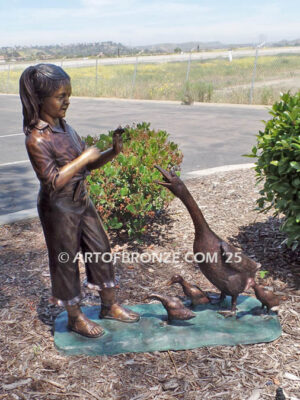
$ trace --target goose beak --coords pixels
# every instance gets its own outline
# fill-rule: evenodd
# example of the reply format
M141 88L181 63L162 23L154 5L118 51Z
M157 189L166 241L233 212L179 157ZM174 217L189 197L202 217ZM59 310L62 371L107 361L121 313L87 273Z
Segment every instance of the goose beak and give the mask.
M165 285L165 286L169 286L168 287L172 285L173 284L172 280L170 280L166 282Z
M170 173L160 167L161 166L156 165L155 164L155 168L162 174L164 181L164 182L156 180L154 182L162 186L169 187L171 186L171 182L170 184L171 178L172 178Z

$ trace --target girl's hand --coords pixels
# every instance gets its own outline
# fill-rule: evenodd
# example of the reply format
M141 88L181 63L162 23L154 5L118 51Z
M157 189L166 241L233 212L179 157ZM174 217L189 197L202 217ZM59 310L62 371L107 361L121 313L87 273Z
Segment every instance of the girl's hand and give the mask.
M88 163L90 163L94 162L98 160L101 154L100 150L95 146L92 146L88 148L81 154L88 158L87 159Z
M123 148L123 145L122 134L126 131L120 126L114 131L113 136L113 150L116 156L118 154L122 151Z

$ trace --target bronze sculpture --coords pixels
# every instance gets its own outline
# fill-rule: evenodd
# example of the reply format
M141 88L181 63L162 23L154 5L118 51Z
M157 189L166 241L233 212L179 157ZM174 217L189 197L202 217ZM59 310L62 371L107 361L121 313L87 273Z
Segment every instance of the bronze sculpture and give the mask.
M174 320L187 320L191 319L195 317L195 314L190 310L186 307L184 305L179 298L165 295L155 294L154 293L149 295L144 299L154 299L160 301L166 310L168 315L167 320L168 322L172 322Z
M196 285L188 283L182 276L177 274L173 276L167 284L169 286L174 285L172 284L178 283L181 285L183 290L185 294L191 301L191 305L193 306L197 306L197 305L210 303L210 301L206 294Z
M233 246L225 242L214 233L210 228L197 204L181 179L173 172L169 172L164 170L158 166L156 166L163 176L164 182L157 181L155 182L167 188L184 203L190 214L194 224L195 230L195 236L193 250L196 255L200 253L205 255L205 259L198 263L200 269L207 279L221 291L220 301L224 300L226 295L230 295L232 299L231 308L231 314L235 314L237 298L239 294L249 289L253 284L255 274L259 267L257 263L245 255L240 252Z
M84 181L92 169L98 168L114 158L122 149L122 128L118 128L113 135L113 147L101 153L96 147L87 148L74 129L65 122L64 118L70 102L71 88L70 78L62 68L52 64L39 64L27 68L22 74L20 80L20 96L23 108L23 127L26 138L26 146L31 163L41 184L38 199L38 210L43 229L48 250L53 299L56 304L65 306L68 313L68 328L86 337L100 337L104 332L100 325L91 321L82 313L79 304L82 297L80 285L77 254L81 249L83 253L110 253L110 244L98 214L87 193ZM100 317L116 319L125 322L134 322L139 319L139 315L120 306L116 300L113 264L96 259L86 263L87 285L99 291L102 305Z
M267 308L267 312L269 315L270 310L274 307L278 306L280 303L280 297L276 295L271 291L265 289L261 286L253 282L252 286L254 290L256 297L262 304L262 309Z

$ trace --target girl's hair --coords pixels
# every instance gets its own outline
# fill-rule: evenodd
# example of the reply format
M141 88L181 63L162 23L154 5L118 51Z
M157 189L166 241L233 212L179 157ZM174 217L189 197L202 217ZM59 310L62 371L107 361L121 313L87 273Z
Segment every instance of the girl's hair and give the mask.
M20 78L19 86L23 112L23 130L26 135L37 123L39 119L40 109L43 98L50 96L63 85L70 83L70 77L62 68L53 64L37 64L37 65L26 68L23 72Z

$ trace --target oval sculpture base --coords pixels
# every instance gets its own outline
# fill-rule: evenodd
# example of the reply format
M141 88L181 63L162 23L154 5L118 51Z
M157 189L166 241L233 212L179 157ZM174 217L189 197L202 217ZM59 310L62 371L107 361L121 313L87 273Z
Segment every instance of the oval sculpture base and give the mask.
M230 300L228 296L221 305L200 305L192 309L196 317L188 321L174 321L170 324L166 324L166 311L161 304L140 304L126 307L138 312L142 317L139 322L129 324L116 321L99 319L99 306L83 307L83 311L88 317L101 325L106 332L102 337L94 339L87 338L67 330L67 312L62 312L56 319L54 341L58 350L69 355L83 354L90 355L110 355L124 353L130 353L192 349L205 346L250 344L266 342L270 342L280 337L282 330L277 315L272 312L268 315L260 313L261 303L253 297L245 296L238 296L238 308L236 317L225 317L217 312L230 308Z

